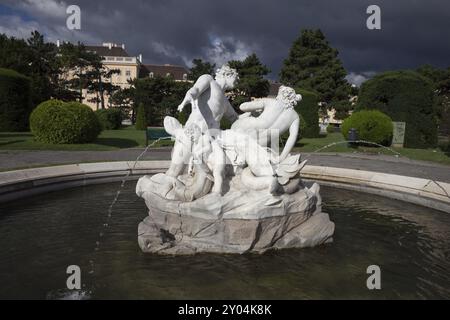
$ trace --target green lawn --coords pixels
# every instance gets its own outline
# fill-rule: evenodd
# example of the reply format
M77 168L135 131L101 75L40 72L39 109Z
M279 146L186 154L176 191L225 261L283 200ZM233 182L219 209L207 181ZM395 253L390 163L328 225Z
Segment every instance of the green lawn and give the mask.
M47 144L38 142L34 140L33 135L29 132L15 133L17 132L0 132L0 150L84 150L101 151L114 150L126 148L145 147L145 131L135 130L132 126L117 130L104 130L94 142L86 144ZM155 144L154 147L171 145L174 143L169 140L163 140Z
M86 150L99 151L114 150L126 148L145 147L145 132L136 130L132 127L127 127L119 130L105 130L101 134L93 143L85 144L76 144L56 145L39 143L35 141L32 134L28 132L22 133L10 133L0 132L0 150ZM430 161L450 165L450 150L443 151L438 148L432 149L385 148L360 146L356 148L349 148L341 133L332 133L320 138L303 138L297 144L294 151L301 152L355 152L369 154L383 154L395 156L397 152L403 157L417 160ZM174 145L172 140L163 140L154 145L154 147Z
M402 157L419 160L435 162L450 165L450 150L446 150L445 152L438 148L428 149L393 148L369 147L363 146L359 146L356 148L349 147L345 141L341 133L336 132L320 138L304 138L299 141L294 149L295 151L302 152L355 152L369 154L382 154L396 156L398 152Z

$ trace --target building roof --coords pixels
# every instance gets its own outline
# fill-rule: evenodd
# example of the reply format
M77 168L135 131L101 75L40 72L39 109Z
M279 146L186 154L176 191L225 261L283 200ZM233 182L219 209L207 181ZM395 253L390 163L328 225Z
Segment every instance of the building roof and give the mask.
M129 55L125 50L125 49L120 46L111 46L111 50L108 46L86 46L87 51L92 51L103 57L107 56L124 57L129 57Z
M187 75L190 71L188 69L182 66L172 65L167 64L163 65L143 64L141 68L139 76L142 77L148 77L152 72L154 76L160 76L165 77L169 74L176 80L185 80L183 75Z

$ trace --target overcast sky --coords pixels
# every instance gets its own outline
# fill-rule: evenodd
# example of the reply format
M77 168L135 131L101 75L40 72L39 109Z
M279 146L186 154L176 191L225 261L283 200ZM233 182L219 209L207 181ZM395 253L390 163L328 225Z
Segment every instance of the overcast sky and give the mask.
M352 82L358 83L378 72L392 69L413 68L426 63L441 67L450 67L450 0L266 0L107 0L0 0L0 33L22 38L28 37L31 31L36 29L45 35L48 41L64 40L73 42L81 41L87 44L99 44L103 42L125 43L129 55L143 54L145 63L190 65L193 58L203 58L219 65L231 59L241 59L254 52L272 71L270 78L276 79L290 47L302 28L320 28L332 45L339 50L340 56ZM66 7L76 3L81 9L81 30L68 30L66 26ZM367 6L375 4L381 8L381 30L370 30L366 28Z

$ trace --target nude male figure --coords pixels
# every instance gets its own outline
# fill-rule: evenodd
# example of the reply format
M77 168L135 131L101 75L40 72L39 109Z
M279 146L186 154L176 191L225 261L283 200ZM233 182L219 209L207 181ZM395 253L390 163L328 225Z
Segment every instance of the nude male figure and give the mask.
M295 105L301 100L301 95L295 93L295 90L289 87L281 86L276 98L263 98L241 104L240 109L245 113L239 117L239 119L232 124L231 129L240 132L244 132L256 139L261 146L267 146L274 131L279 137L289 129L289 137L281 154L278 159L278 162L283 161L288 155L297 140L300 121L298 114L294 109ZM256 117L251 116L252 112L260 111L262 109L262 113Z
M210 75L204 75L200 76L192 88L188 90L183 101L177 108L181 112L186 104L191 103L192 109L191 113L186 123L186 126L193 122L204 132L209 129L220 129L220 122L223 115L233 123L238 117L236 113L224 93L226 91L234 88L238 79L238 74L235 70L226 65L217 70L215 79Z
M189 89L178 108L181 112L186 104L191 103L192 109L185 126L187 128L194 124L198 126L202 134L208 134L213 140L220 131L220 122L223 116L227 118L232 122L236 120L238 116L229 102L224 93L227 90L234 88L238 77L237 71L226 65L216 71L216 79L209 75L201 75L191 89ZM166 174L173 177L177 177L181 174L192 155L192 150L194 146L194 142L186 140L181 134L175 134L181 127L180 123L175 118L169 117L164 118L164 126L167 132L173 136L177 137L172 154L172 159L170 167Z

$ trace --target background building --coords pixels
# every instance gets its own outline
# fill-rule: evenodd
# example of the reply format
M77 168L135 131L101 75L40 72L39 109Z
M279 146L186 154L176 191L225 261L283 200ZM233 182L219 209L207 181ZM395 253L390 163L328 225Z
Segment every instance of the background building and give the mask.
M87 50L95 53L102 57L102 63L107 70L118 70L118 74L113 74L110 80L108 79L101 79L105 82L111 81L112 84L118 86L123 89L130 86L128 80L138 77L142 58L142 56L138 57L131 56L126 52L124 44L120 45L108 42L109 43L104 43L100 46L86 46ZM92 109L96 110L100 107L95 93L88 93L88 89L83 89L83 103L89 105ZM105 106L106 108L110 107L109 98L105 93Z
M188 81L188 75L189 71L186 67L181 66L166 64L162 65L146 64L142 64L140 71L140 77L148 77L152 78L156 76L168 77L172 77L176 81Z

